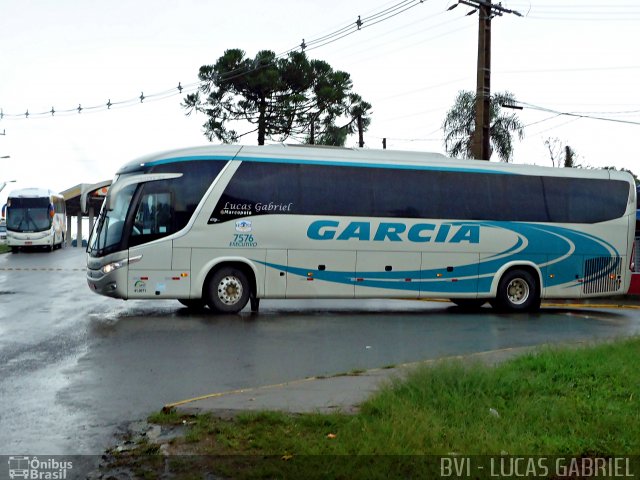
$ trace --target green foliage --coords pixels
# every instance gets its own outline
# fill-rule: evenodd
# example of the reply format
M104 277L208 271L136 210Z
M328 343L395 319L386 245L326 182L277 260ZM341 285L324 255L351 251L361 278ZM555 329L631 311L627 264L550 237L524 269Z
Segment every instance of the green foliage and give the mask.
M182 104L188 115L195 111L205 114L208 118L203 126L205 134L210 141L217 139L225 143L234 143L247 134L257 132L259 146L263 145L266 139L285 140L290 137L306 139L307 143L315 143L327 145L344 145L347 136L355 131L355 124L359 115L365 129L370 124L369 111L371 106L352 91L352 82L348 73L341 71L334 71L328 63L318 60L309 60L303 52L292 52L285 58L278 58L273 51L265 50L260 52L251 60L241 49L229 49L212 65L200 66L199 77L202 83L197 92L186 96ZM240 134L232 127L245 120L256 127L252 130Z
M445 137L445 148L448 154L455 157L468 158L473 158L472 148L473 138L475 131L476 93L468 91L460 91L452 108L448 111L443 126ZM512 158L513 150L513 134L517 135L520 140L524 137L524 127L514 112L505 113L501 105L516 103L515 96L507 91L490 95L490 138L491 150L496 152L501 160L507 162Z
M162 425L176 425L181 423L183 419L183 416L177 413L176 409L171 409L167 411L161 411L153 413L146 419L151 423Z
M640 452L640 372L637 367L640 337L590 348L570 349L547 349L539 353L527 355L494 367L460 362L445 362L420 368L404 379L393 382L362 405L359 414L311 414L293 415L277 412L244 413L229 421L205 414L190 422L186 437L173 445L176 458L191 453L190 462L181 470L172 464L155 465L156 455L136 459L160 474L168 468L181 478L188 478L188 474L206 471L237 478L436 478L438 471L438 455L517 455L600 457L636 455Z

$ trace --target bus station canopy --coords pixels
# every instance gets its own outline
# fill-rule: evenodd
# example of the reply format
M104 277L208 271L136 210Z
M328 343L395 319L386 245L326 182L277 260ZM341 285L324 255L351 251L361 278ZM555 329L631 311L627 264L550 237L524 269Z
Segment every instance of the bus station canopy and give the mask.
M109 187L113 181L107 180L93 184L82 183L68 189L60 193L65 201L67 214L71 216L83 216L88 214L91 206L94 212L99 212Z

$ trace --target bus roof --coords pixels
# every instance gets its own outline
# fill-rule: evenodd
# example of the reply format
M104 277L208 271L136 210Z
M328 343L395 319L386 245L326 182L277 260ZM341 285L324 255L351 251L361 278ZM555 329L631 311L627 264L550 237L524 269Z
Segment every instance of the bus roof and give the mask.
M9 193L8 198L35 198L50 197L52 196L56 197L60 197L59 194L49 189L39 188L24 188L14 190Z
M232 160L284 163L299 163L362 167L396 167L413 169L430 168L471 172L551 176L564 176L623 180L633 183L633 177L626 172L601 169L559 168L477 160L452 158L438 153L428 152L349 148L303 145L274 144L261 146L225 145L207 145L166 151L150 154L127 163L118 170L117 174L148 171L152 166L162 164L194 160Z

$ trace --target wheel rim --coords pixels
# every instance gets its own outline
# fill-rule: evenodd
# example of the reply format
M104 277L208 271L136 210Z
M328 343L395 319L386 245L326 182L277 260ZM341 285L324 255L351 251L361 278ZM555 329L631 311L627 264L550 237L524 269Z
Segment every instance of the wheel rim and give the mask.
M530 288L528 283L524 280L520 278L517 278L510 281L507 287L507 294L508 298L511 303L516 305L520 305L526 302L529 296L530 292Z
M233 305L239 302L243 294L243 288L242 283L236 276L227 276L222 278L217 287L217 294L220 301L226 305Z

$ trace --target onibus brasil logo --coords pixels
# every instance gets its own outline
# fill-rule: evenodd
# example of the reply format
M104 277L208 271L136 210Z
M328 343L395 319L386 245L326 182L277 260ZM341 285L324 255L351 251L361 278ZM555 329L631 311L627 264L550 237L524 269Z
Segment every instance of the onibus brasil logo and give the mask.
M9 456L8 460L9 476L10 479L22 478L27 479L54 480L63 480L68 478L66 473L73 468L73 462L69 461L62 461L51 458L43 459L38 459L38 457L20 456Z

